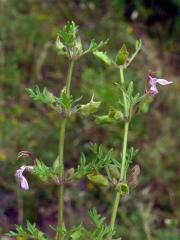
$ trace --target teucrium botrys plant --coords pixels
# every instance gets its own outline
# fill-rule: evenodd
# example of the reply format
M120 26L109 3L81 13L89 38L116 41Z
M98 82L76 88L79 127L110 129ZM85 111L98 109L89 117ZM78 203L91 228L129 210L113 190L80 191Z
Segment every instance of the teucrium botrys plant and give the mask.
M124 77L124 73L141 48L141 41L136 41L135 51L129 58L129 53L125 45L122 46L115 59L110 58L105 52L99 51L106 45L107 41L97 44L93 39L88 48L84 49L78 32L78 28L73 22L67 24L59 31L56 43L56 47L59 54L66 57L69 63L66 84L59 94L59 96L56 96L46 88L41 91L37 85L34 89L26 88L27 92L33 100L42 102L55 111L60 122L58 156L51 167L47 166L40 160L36 158L28 151L22 151L18 154L18 158L25 157L31 159L32 165L24 165L16 171L15 175L22 189L28 190L29 186L24 174L26 171L36 176L42 181L47 182L51 182L58 185L58 223L55 229L56 234L56 240L85 240L110 240L115 233L114 229L120 198L129 194L129 186L137 186L140 169L137 164L132 168L130 178L127 177L127 171L137 152L134 148L127 149L129 125L134 114L139 110L146 111L148 105L154 95L158 93L156 82L165 85L171 83L163 79L158 79L149 75L144 94L134 94L134 86L133 81L129 83ZM98 124L124 124L124 136L122 145L121 160L115 159L113 149L107 150L104 146L96 144L91 144L90 149L92 153L92 160L87 160L85 155L81 153L78 166L67 170L64 169L64 144L67 124L70 117L75 114L79 114L84 118L97 111L100 106L101 102L95 101L93 95L89 103L85 104L79 104L80 99L74 100L71 94L71 85L74 67L77 60L84 55L90 53L92 53L104 62L109 66L119 71L120 80L116 83L119 90L119 97L117 105L116 103L117 108L111 107L109 111L106 115L96 116L95 122ZM94 209L89 212L90 219L94 226L90 231L82 225L75 226L71 229L66 228L63 217L63 197L64 187L67 182L78 181L84 178L101 187L109 187L114 188L115 196L110 224L106 224L101 216ZM32 224L27 221L27 228L17 227L15 232L10 232L9 236L15 237L17 236L24 237L23 239L31 238L42 240L48 239ZM149 91L147 84L151 85Z
M117 175L117 180L115 190L116 190L110 225L113 232L118 208L121 197L129 194L129 186L136 186L138 182L138 176L140 173L140 169L138 165L135 165L132 169L131 177L127 181L127 171L129 166L132 161L134 155L136 154L137 150L136 151L132 148L128 151L127 147L128 141L128 136L129 126L132 118L135 113L139 110L146 111L147 106L152 100L152 96L156 95L158 92L156 85L158 83L162 85L167 85L173 82L162 79L158 79L153 77L149 74L146 84L145 89L145 94L141 95L138 93L134 95L134 86L133 82L129 82L125 79L124 74L125 71L141 49L141 41L137 39L135 46L135 51L129 58L129 53L124 43L118 53L115 60L110 58L105 52L99 51L93 52L97 57L109 66L113 67L119 71L120 80L116 83L121 91L122 95L122 99L119 99L119 109L113 111L113 116L110 111L110 113L96 118L96 122L100 124L103 123L108 123L117 122L114 116L118 115L120 120L124 122L124 134L122 146L121 160L120 167L120 171ZM146 85L150 85L150 89L148 90L148 86Z
M114 227L118 208L120 199L120 197L129 193L129 188L127 184L127 180L126 175L128 167L128 163L127 145L128 137L129 123L130 123L134 108L144 97L139 95L140 94L133 95L133 82L129 82L128 88L124 78L124 71L135 57L141 47L141 41L136 41L135 52L129 59L129 54L127 49L125 45L122 46L117 55L115 60L111 59L107 54L103 52L97 51L94 54L108 65L116 68L119 72L120 80L117 84L122 93L123 98L119 100L119 104L120 108L116 112L121 112L121 121L124 121L124 135L122 149L121 157L120 172L117 177L117 181L115 190L116 190L114 202L111 219L110 225L112 230L114 230ZM96 121L100 120L99 116ZM107 119L110 118L107 114Z

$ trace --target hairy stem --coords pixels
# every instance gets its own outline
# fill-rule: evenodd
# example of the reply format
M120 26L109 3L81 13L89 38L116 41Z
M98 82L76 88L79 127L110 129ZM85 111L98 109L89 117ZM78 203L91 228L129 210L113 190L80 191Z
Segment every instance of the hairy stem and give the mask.
M128 133L129 123L127 122L125 122L124 129L124 134L123 147L122 158L121 165L121 169L119 181L123 181L125 176L126 169L125 167L126 161L126 157L127 145ZM113 208L111 220L111 229L114 230L114 227L117 214L120 198L120 194L121 193L117 192L115 198Z
M119 182L124 181L126 173L126 160L127 144L128 138L129 122L127 121L125 121L124 126L124 132L123 145L122 154L121 165L121 169L120 173ZM115 197L112 214L111 218L111 222L110 225L112 230L114 230L114 227L116 219L119 203L121 195L118 191L115 196ZM128 111L126 97L126 96L123 92L124 106L124 113L126 117L128 113ZM124 84L124 77L123 68L120 68L120 73L121 83Z
M120 198L120 194L118 191L115 196L114 204L113 205L113 209L112 213L110 227L111 225L112 232L114 230L115 220L116 220L117 212L119 204Z
M121 169L119 181L123 181L125 180L124 177L125 179L126 169L126 156L127 148L128 134L129 126L129 122L125 122L124 127L124 134L123 145L122 156Z
M124 112L126 117L127 116L128 110L127 102L126 98L126 94L123 92L124 107ZM124 74L122 66L120 69L120 74L121 84L124 85Z
M66 85L66 92L69 97L70 94L70 85L71 87L72 74L74 65L74 61L72 60L70 63L68 71L68 73Z
M61 235L63 224L63 199L64 185L63 181L64 173L64 144L66 127L67 119L65 118L63 118L61 122L59 140L59 177L61 182L59 188L58 197L59 195L58 206L58 233L56 237L57 240L61 240ZM69 97L70 94L70 90L72 75L74 65L74 61L71 61L68 69L68 73L66 85L66 92Z

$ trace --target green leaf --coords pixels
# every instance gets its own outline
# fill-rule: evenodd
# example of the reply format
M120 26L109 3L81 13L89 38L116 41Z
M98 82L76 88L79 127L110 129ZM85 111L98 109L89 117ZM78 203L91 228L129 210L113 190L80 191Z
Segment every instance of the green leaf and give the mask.
M60 41L63 45L69 47L67 48L72 48L73 44L76 39L77 34L78 30L78 26L72 21L73 22L69 22L65 25L64 26L58 33L58 37Z
M126 172L129 167L131 163L132 164L133 161L138 152L138 149L134 149L132 146L131 148L127 150L126 157Z
M70 230L70 236L72 240L79 240L83 239L83 236L84 238L87 232L87 231L81 224L79 225L72 228L74 229Z
M131 81L128 86L127 90L127 94L129 97L132 96L134 88L134 84L133 81Z
M53 168L54 172L58 172L59 168L59 154L54 161L53 164Z
M48 167L42 162L38 160L37 161L37 165L35 165L32 171L33 174L37 176L43 181L47 181L48 179L51 175L50 176L50 171L49 167Z
M59 54L62 55L67 56L68 55L66 47L61 41L59 37L59 35L56 40L56 47Z
M147 113L149 109L149 107L152 101L153 101L153 97L148 95L147 94L141 102L139 106L139 110L143 113Z
M16 231L10 231L7 235L7 236L12 237L16 237L16 239L28 240L29 239L44 240L48 240L48 239L44 234L44 233L40 231L36 228L36 224L31 224L28 220L26 223L26 228L24 229L20 226L16 225Z
M101 49L106 45L107 45L108 41L108 39L105 41L101 41L98 43L96 43L94 39L90 42L89 48L86 50L85 50L83 54L92 53L93 53L100 50Z
M56 98L57 103L62 107L67 110L69 110L71 107L73 101L72 96L69 96L66 91L66 87L65 86L61 92L61 94L59 98Z
M136 40L135 47L136 51L140 50L142 46L142 41L140 40Z
M106 219L99 214L98 214L95 208L93 208L89 213L91 221L95 226L95 227L90 233L90 240L107 240L112 239L113 234L114 235L112 230L111 227L104 223L105 220Z
M95 51L93 54L98 58L105 63L110 66L112 63L112 61L108 56L106 52L99 51Z
M48 167L42 162L38 160L37 159L37 163L34 167L32 171L33 174L37 176L40 180L45 182L49 180L47 179L51 179L56 180L58 179L58 176L54 173L56 173L56 171Z
M104 217L100 217L102 216L96 212L98 211L94 208L93 209L89 211L89 215L92 222L97 228L100 228L104 222L105 218Z
M118 65L122 65L125 64L128 59L129 53L127 49L125 44L123 44L116 57L116 62Z
M35 101L39 101L44 103L50 105L56 102L56 97L50 92L48 90L45 86L41 92L38 86L35 86L34 90L30 88L26 88L26 91L31 98Z
M78 36L75 41L74 44L74 55L77 57L82 55L83 53L83 49L82 45L81 38Z
M90 175L90 179L91 177L92 176L97 175L98 170L104 169L109 165L112 160L113 156L113 149L107 150L102 146L104 145L91 144L91 150L93 153L93 158L92 156L91 160L87 161L85 155L82 153L81 152L80 162L78 166L75 170L74 174L72 178L78 180L84 177L85 176ZM105 181L105 185L107 183L106 179ZM102 176L98 177L100 179L101 177ZM93 180L93 177L92 178Z

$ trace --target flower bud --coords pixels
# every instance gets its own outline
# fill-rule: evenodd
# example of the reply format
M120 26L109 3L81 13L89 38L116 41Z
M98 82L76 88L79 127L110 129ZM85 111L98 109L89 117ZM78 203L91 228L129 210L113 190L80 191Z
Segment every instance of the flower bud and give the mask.
M109 171L112 176L113 177L117 179L119 178L119 174L120 174L118 169L115 165L109 164L108 169L109 167Z
M123 113L120 111L113 108L111 108L108 113L108 115L104 115L97 117L96 116L95 122L98 124L109 124L117 122L120 120L122 120L124 117Z
M123 119L123 113L122 112L117 110L113 108L111 109L110 110L108 114L109 117L115 121L117 121L121 119Z
M116 62L118 65L122 65L125 64L128 59L129 53L127 49L125 44L123 44L116 57Z
M107 124L115 122L112 120L114 119L112 119L107 115L104 115L96 117L95 122L97 124Z
M100 174L89 174L88 176L87 174L87 178L90 179L88 180L98 185L105 187L109 186L109 182L107 178Z
M93 101L93 96L91 100L89 103L88 103L84 105L81 105L80 108L80 113L83 114L81 115L87 117L88 116L92 113L96 112L98 109L101 103L101 102L98 101L98 102Z

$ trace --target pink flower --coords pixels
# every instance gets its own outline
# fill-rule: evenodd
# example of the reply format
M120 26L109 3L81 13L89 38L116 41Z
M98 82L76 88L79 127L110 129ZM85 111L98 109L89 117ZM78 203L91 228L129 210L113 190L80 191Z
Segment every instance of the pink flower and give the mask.
M33 168L33 166L21 166L20 169L17 170L15 174L15 176L17 179L19 183L21 188L26 191L30 188L29 187L28 183L26 179L23 175L23 174L25 170L31 171Z
M146 88L146 93L152 96L154 96L159 93L159 92L156 85L157 85L158 82L160 85L167 85L173 83L172 81L168 81L164 79L161 79L155 78L150 75L149 74L148 80L149 86L150 84L150 88L151 89L147 90L147 85Z

